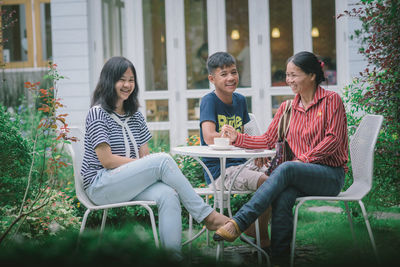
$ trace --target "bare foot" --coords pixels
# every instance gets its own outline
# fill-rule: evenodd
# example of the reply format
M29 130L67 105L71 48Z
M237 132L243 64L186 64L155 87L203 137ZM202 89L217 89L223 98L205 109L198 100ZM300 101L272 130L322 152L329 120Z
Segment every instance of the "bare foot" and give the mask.
M214 231L223 226L229 219L229 217L217 212L215 210L211 212L204 220L205 225L208 230Z

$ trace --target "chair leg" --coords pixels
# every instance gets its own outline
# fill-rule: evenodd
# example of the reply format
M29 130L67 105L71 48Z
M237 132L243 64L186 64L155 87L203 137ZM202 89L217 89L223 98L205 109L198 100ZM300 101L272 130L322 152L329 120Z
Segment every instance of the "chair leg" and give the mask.
M369 235L370 239L375 255L378 262L379 264L380 262L380 260L377 251L375 242L371 228L369 222L367 213L364 205L362 201L360 199L358 202L361 208L364 218L365 222Z
M87 209L84 214L81 224L80 231L78 236L77 245L77 250L80 244L80 242L81 236L84 231L88 216L91 211L90 209Z
M343 201L345 205L347 217L350 225L350 228L352 235L354 243L354 244L357 248L356 236L355 235L352 219L350 212L350 209L349 209L347 201Z
M210 230L206 229L206 243L209 248L210 244L209 231ZM209 204L209 195L207 195L205 196L206 200L206 204Z
M216 260L223 260L224 256L223 253L224 255L224 241L218 241L217 243L216 256Z
M193 223L193 219L191 214L189 214L189 227L188 240L191 240L192 238ZM189 246L189 250L191 253L192 246L192 242L190 242Z
M100 231L101 235L102 234L104 230L107 216L108 212L108 209L104 209L103 214L101 226Z
M86 223L88 216L91 211L90 209L87 209L84 214L81 225L80 231L80 235L82 234L85 228Z
M300 207L304 202L302 199L297 205L295 211L294 219L293 232L292 243L291 248L290 263L290 267L293 267L294 265L294 255L295 249L296 233L297 229L298 213Z
M152 210L148 205L144 204L140 205L142 206L149 212L152 228L154 238L156 247L159 248L159 243L157 230L155 221L154 214Z
M256 243L258 247L261 247L260 232L259 226L259 222L258 217L255 222L255 227L256 239ZM257 250L258 264L261 265L262 261L262 257L261 252Z

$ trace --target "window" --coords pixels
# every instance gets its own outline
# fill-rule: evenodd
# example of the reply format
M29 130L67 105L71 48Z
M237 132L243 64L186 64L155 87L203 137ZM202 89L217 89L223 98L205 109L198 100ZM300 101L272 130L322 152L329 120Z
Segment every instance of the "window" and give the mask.
M165 4L164 0L149 0L147 1L143 1L144 47L145 65L145 90L152 91L167 90L167 68L166 45L165 10Z
M250 53L249 44L249 19L248 15L249 11L248 6L248 0L226 0L226 14L227 36L227 46L228 52L232 54L237 60L237 65L239 73L239 87L250 87L251 85Z
M146 100L146 113L147 121L150 122L156 122L167 121L169 120L168 109L168 100L164 99L166 100Z
M187 99L187 104L188 120L199 120L200 118L200 99L196 98L198 99Z
M50 0L3 0L0 8L6 12L1 19L1 23L7 23L7 14L12 13L15 21L13 25L5 29L1 38L3 42L0 48L3 62L6 68L17 68L40 67L47 66L48 60L52 60L52 47L51 24ZM36 40L36 45L34 45L34 40ZM35 24L35 28L31 27Z
M274 96L271 96L271 105L272 111L271 109L272 115L272 117L274 117L278 109L283 102L287 100L291 100L294 99L294 95L278 95Z
M162 152L166 152L170 150L170 145L169 138L170 140L170 135L168 130L153 130L155 131L151 131L152 137L149 141L148 144L150 149L151 149L150 153Z
M103 48L104 61L108 60L112 56L123 56L123 24L122 24L124 13L124 2L120 0L102 0L102 18L103 40L104 43Z
M36 16L36 30L37 36L40 36L40 38L37 38L38 54L37 59L39 66L47 66L48 61L52 60L52 44L51 21L51 17L50 0L41 0L35 2L35 14L39 14L39 16Z
M251 96L247 96L246 99L246 104L248 112L248 113L252 113L252 98Z
M336 62L336 29L335 6L335 0L312 0L312 29L311 33L312 37L313 51L324 63L324 70L327 80L324 84L333 85L337 85Z
M185 0L185 37L186 47L187 89L202 89L209 88L208 73L206 64L208 56L207 15L207 0Z
M2 4L1 9L5 11L5 15L2 16L2 22L6 23L7 14L13 14L13 18L15 22L3 31L2 41L4 42L1 48L4 62L6 68L27 67L33 66L33 42L31 16L32 12L31 3L30 1L3 1Z
M286 86L285 78L286 68L286 62L289 57L293 55L293 41L292 18L292 0L269 0L270 14L270 29L271 51L271 76L272 86Z

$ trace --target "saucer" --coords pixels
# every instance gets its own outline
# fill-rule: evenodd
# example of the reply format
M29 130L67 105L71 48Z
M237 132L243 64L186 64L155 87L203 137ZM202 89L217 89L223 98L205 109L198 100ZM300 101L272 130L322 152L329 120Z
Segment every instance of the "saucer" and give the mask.
M217 146L214 144L212 144L208 146L210 147L210 148L214 150L230 150L234 148L236 146L231 145L227 146Z

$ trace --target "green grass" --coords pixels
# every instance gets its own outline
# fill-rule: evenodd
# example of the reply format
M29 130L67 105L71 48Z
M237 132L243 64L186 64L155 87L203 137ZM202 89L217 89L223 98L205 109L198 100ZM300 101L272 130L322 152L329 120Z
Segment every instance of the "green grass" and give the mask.
M119 227L107 227L105 232L100 239L98 229L88 229L82 237L79 247L77 247L78 232L60 234L55 237L49 237L38 240L23 240L9 241L0 248L0 266L14 265L41 266L45 265L70 266L167 266L255 266L257 259L256 255L247 255L245 260L234 265L227 256L225 262L216 262L214 255L216 244L211 238L210 247L207 247L205 234L193 242L191 254L187 246L183 247L184 260L179 262L173 260L169 252L161 249L156 249L149 224L139 224L132 223ZM359 219L354 220L354 225L358 249L354 245L346 215L330 213L317 213L306 210L311 205L333 205L329 202L306 203L300 210L296 244L297 251L300 255L296 259L295 266L377 266L366 228L363 220ZM388 219L384 220L371 217L370 220L382 266L397 266L400 259L399 251L400 247L400 220ZM225 247L244 245L239 239L232 243L225 242ZM185 231L182 239L187 239ZM203 255L206 250L208 256ZM196 225L197 230L201 227Z

